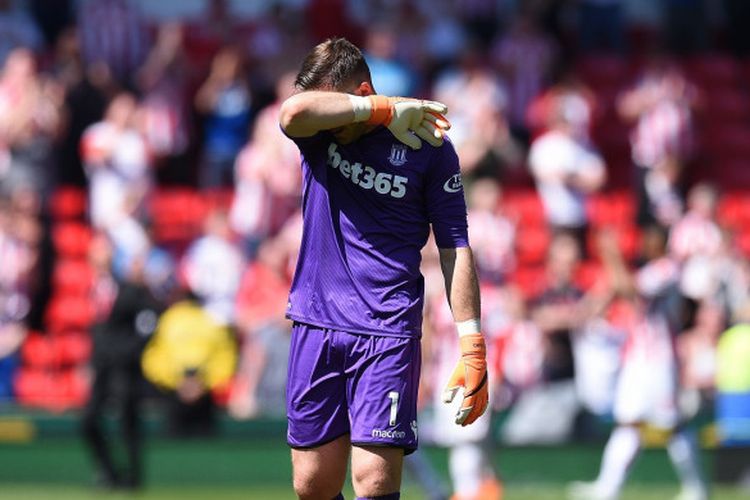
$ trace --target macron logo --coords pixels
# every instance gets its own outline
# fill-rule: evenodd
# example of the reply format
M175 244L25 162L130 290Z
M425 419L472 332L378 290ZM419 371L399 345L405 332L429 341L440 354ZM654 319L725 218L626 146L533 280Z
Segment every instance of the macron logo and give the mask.
M406 436L406 432L402 431L393 430L389 430L373 429L371 434L373 438L403 439Z
M455 174L448 179L445 183L443 187L444 191L451 193L456 193L462 190L462 185L461 174Z

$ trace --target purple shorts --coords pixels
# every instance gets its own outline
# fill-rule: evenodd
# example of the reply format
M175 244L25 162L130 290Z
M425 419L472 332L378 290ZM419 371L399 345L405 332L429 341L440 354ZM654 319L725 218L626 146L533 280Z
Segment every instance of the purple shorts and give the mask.
M288 423L287 441L292 448L309 448L322 445L346 434L350 434L352 445L400 447L408 454L417 449L417 400L421 360L420 339L350 333L294 322L290 348L286 399Z

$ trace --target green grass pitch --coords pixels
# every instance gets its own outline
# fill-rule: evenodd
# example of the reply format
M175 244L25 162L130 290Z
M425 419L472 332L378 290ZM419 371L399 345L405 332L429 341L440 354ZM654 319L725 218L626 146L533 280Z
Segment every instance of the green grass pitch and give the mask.
M270 440L226 439L180 442L159 439L149 441L146 451L147 484L145 488L137 493L107 492L90 487L91 475L88 458L80 442L70 438L39 439L29 444L0 444L0 500L112 500L127 499L150 500L225 500L244 499L270 500L294 498L290 482L289 452L285 445ZM505 475L506 500L563 500L566 482L577 479L590 479L596 473L601 448L597 446L570 447L534 449L524 448L497 450L495 456L499 469ZM623 500L663 500L673 498L679 487L663 450L646 450L637 462ZM717 500L737 500L750 497L747 491L726 487L715 487L711 498ZM427 448L427 455L442 477L447 478L445 450ZM425 499L421 489L406 476L401 497L406 500ZM349 500L355 497L348 485L344 493ZM710 466L710 455L705 460Z

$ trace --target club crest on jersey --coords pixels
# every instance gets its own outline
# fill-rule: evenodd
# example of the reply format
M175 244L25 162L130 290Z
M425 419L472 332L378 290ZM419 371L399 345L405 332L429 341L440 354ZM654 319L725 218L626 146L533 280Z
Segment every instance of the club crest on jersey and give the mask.
M404 165L407 161L406 155L407 151L407 146L402 144L393 144L391 150L390 155L388 159L391 164L395 166L400 166Z

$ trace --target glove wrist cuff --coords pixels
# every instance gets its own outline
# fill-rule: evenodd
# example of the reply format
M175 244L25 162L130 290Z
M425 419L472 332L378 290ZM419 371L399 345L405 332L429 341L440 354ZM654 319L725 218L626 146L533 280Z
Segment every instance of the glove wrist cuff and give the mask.
M377 95L371 95L366 98L369 100L371 112L369 117L366 121L367 124L372 125L389 125L393 116L393 107L391 101L387 96Z
M481 332L460 337L459 340L462 356L474 356L478 355L484 357L486 356L486 346L484 338Z

